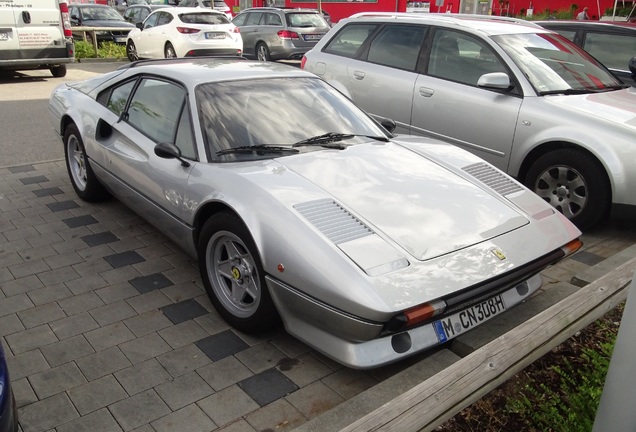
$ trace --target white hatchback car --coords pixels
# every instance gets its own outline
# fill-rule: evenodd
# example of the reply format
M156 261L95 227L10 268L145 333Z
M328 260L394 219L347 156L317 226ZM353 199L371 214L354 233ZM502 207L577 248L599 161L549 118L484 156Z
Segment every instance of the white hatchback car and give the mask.
M165 8L153 12L141 23L137 24L137 28L131 31L128 36L126 48L127 56L130 61L146 58L158 58L187 57L217 55L233 55L240 56L244 47L239 28L230 22L222 12L197 8Z

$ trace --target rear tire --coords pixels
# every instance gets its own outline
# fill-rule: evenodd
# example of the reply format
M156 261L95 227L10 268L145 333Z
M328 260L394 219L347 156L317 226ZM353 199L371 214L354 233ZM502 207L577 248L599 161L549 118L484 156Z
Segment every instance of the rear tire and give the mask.
M95 175L90 165L81 136L75 124L70 124L65 131L63 140L64 144L66 165L72 185L78 196L83 200L89 202L96 202L101 201L107 197L108 193Z
M53 77L60 78L65 76L67 72L67 70L66 65L59 65L50 68L50 71L53 76Z
M261 42L259 43L258 43L255 50L256 50L256 56L259 61L271 61L271 55L269 49L265 43Z
M178 56L177 55L174 48L171 43L168 42L165 47L164 52L165 58L175 58Z
M552 151L540 157L531 165L525 180L526 186L562 213L580 229L590 228L599 223L608 213L611 201L611 189L605 170L598 160L586 153L576 149L567 148Z

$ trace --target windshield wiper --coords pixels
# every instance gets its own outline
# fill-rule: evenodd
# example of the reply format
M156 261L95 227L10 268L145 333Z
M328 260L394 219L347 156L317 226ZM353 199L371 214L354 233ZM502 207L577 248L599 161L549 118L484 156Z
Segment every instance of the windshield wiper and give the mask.
M356 137L364 137L384 142L389 142L389 138L382 136L375 136L360 134L350 134L330 132L324 134L312 137L299 141L292 145L292 147L307 146L315 145L330 148L335 148L344 149L344 146L340 144L331 144Z
M557 94L570 95L575 95L584 94L597 93L604 90L598 89L575 89L569 88L571 89L553 90L549 91L545 91L538 93L541 95L553 95Z
M255 153L259 154L272 153L298 153L299 150L289 147L277 146L264 144L262 145L247 146L243 146L232 148L224 149L216 152L217 156L234 153Z

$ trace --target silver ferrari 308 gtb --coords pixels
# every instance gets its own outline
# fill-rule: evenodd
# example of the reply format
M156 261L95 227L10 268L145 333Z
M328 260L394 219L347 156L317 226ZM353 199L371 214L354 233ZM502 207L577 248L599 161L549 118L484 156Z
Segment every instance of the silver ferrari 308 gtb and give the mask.
M334 88L311 73L277 63L229 59L198 58L136 62L109 73L80 82L63 84L53 91L49 107L54 128L62 138L71 182L80 198L93 202L112 194L149 221L199 261L202 278L214 308L234 327L245 332L262 332L282 320L288 332L333 359L353 368L370 368L393 362L450 340L525 300L541 286L540 271L580 248L580 231L547 203L507 175L467 151L429 138L392 135L395 123L388 119L379 124Z

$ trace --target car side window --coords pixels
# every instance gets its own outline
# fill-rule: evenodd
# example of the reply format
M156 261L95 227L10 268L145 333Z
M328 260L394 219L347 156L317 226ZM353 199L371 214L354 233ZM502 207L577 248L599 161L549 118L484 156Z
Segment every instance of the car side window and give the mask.
M190 113L185 99L184 102L182 113L180 117L175 141L175 145L179 148L183 157L193 160L197 159L192 130Z
M159 15L158 13L154 13L156 14L151 14L144 23L143 29L148 29L156 26Z
M577 32L576 31L566 30L554 30L556 31L563 36L570 40L574 42L576 35Z
M282 21L279 15L272 13L268 13L266 14L265 15L265 20L264 24L270 26L282 26Z
M483 74L495 72L507 72L506 67L492 49L484 42L470 35L450 30L437 29L433 39L428 67L428 74L433 76L466 84L476 86L479 79Z
M240 14L242 15L237 15L232 21L236 26L240 26L244 25L246 18L249 14Z
M332 38L328 45L324 48L324 52L350 58L354 58L364 43L374 32L378 26L377 24L353 24L344 27L336 36Z
M135 13L135 8L130 8L126 10L123 15L124 19L129 22L133 22L133 17Z
M628 62L636 53L636 37L624 35L615 35L595 33L586 33L585 41L583 48L608 68L625 71L629 71Z
M421 26L390 25L383 28L370 44L367 61L396 68L408 70L414 70L417 64L418 59L423 40L426 33L427 27Z
M249 26L252 25L258 25L260 22L263 15L263 13L259 12L254 12L250 14L249 14L246 20L245 25Z
M135 85L136 81L132 80L111 90L102 92L96 100L101 103L118 116L119 116L124 112L127 101Z
M185 99L185 92L182 87L170 82L150 78L142 80L132 96L128 111L127 121L133 126L157 143L164 142L174 142L180 113L180 109L174 108L183 106Z
M162 12L162 13L159 14L159 17L157 21L157 26L165 25L170 23L172 21L173 17L171 14Z

